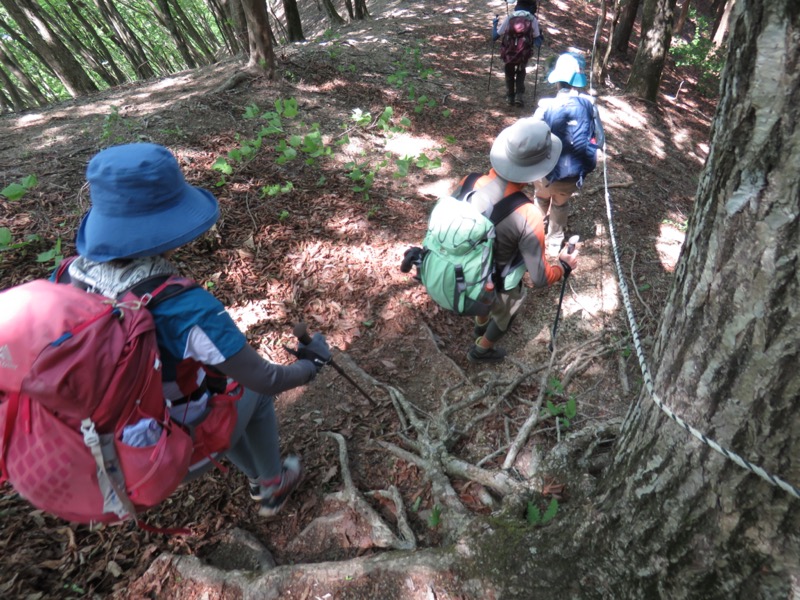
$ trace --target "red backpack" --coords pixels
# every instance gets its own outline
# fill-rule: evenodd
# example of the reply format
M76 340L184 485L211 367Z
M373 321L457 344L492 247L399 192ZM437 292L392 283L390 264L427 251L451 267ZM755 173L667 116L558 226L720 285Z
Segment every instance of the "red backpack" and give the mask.
M533 27L532 21L528 17L522 16L514 16L509 20L508 27L502 37L501 42L500 55L505 64L526 64L530 59L533 53L534 42Z
M194 431L195 441L183 426L171 420L163 395L160 362L153 317L147 308L196 284L186 279L170 276L151 292L139 296L129 291L116 301L72 286L37 280L0 292L0 482L8 480L18 493L36 507L73 522L112 522L135 517L137 513L159 504L177 488L195 459L226 449L237 417L233 404L241 394L229 389L222 402L211 403L215 418ZM131 446L122 441L124 428L149 418L155 421L154 444ZM215 440L197 433L209 429Z

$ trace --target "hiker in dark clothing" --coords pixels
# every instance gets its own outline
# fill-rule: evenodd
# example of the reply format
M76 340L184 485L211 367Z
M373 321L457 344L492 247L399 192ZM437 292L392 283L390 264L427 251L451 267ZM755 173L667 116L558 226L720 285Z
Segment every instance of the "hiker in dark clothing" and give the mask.
M588 84L582 72L582 57L568 52L560 56L547 81L557 84L557 92L555 98L542 98L532 118L542 120L548 124L552 132L561 140L563 147L561 155L553 170L534 184L537 203L544 215L548 215L548 228L546 240L548 254L554 257L558 254L564 241L569 211L569 200L576 191L582 187L584 178L596 168L598 155L604 144L604 132L593 97L579 91Z
M494 346L508 330L526 295L526 289L521 280L527 271L535 287L545 287L559 281L577 266L578 250L570 254L562 252L559 266L545 261L543 216L535 204L527 201L495 226L495 273L499 274L496 298L487 317L476 317L474 334L477 338L467 354L470 362L496 362L504 359L507 350ZM544 122L523 119L502 131L496 139L490 152L491 170L475 182L470 202L485 215L490 216L494 206L504 198L523 189L527 185L550 171L560 156L561 144ZM460 186L452 195L457 198L461 191Z
M505 18L498 27L499 17L494 17L493 22L492 40L495 41L499 38L503 38L501 45L501 57L504 61L504 69L506 88L506 97L508 105L524 106L525 81L527 65L533 51L533 46L540 47L544 39L541 33L538 20L535 14L537 7L535 0L520 0L515 6L515 10ZM512 40L515 30L519 30L520 26L515 23L523 19L530 22L530 31L521 36L518 48Z

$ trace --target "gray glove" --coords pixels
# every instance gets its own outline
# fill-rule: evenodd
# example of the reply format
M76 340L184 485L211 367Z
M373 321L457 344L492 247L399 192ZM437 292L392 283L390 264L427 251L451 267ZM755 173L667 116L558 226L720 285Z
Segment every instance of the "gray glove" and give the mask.
M329 346L324 335L320 333L315 333L308 344L299 343L297 350L286 347L286 350L298 358L311 361L315 366L318 372L326 365L332 361L332 355Z

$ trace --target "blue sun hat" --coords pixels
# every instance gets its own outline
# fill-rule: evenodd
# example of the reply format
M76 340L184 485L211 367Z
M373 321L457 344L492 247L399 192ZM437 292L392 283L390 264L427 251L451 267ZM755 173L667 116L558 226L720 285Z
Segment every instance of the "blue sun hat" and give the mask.
M218 220L219 212L217 199L209 191L188 185L174 155L165 147L150 143L135 143L111 147L101 151L90 160L87 170L87 179L92 207L84 217L77 234L76 245L79 254L94 261L105 262L117 259L154 256L188 243L209 229Z
M570 53L564 53L559 57L553 70L548 77L548 83L556 83L560 82L565 83L573 87L580 88L586 87L587 83L586 77L582 73L584 62L582 58Z

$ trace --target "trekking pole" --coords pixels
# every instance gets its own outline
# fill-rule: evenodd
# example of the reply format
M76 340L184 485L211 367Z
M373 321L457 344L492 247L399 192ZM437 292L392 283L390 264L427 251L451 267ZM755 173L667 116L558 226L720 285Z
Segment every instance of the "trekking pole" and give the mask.
M374 406L378 406L377 402L368 394L336 363L331 359L329 364L344 378L352 385ZM293 333L300 343L304 344L308 344L312 341L311 337L308 333L306 324L302 322L295 324Z
M535 105L536 101L536 96L537 92L538 80L540 75L539 70L539 63L541 44L537 48L536 70L534 79L533 102Z
M491 58L490 62L489 79L487 87L487 93L491 88L491 84L492 80L491 77L493 65L493 61L495 45L496 40L492 40ZM495 19L499 18L499 15L495 14Z
M563 279L557 311L552 331L551 338L549 345L549 350L552 354L554 346L561 309L564 295L568 276L568 272L565 271ZM574 235L568 239L567 253L570 254L574 251L575 247L579 240L579 235Z

